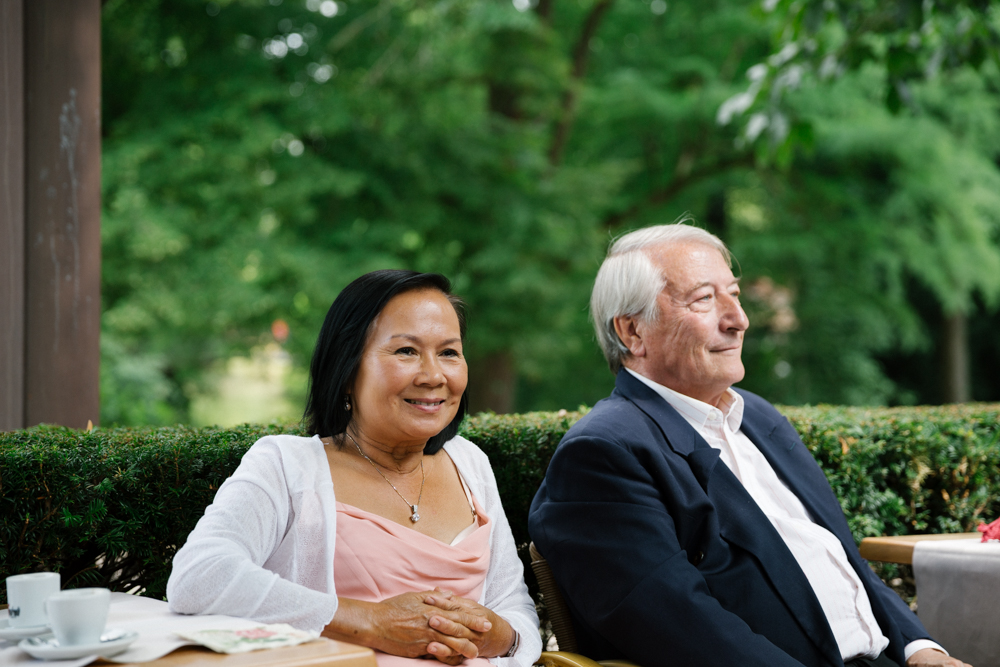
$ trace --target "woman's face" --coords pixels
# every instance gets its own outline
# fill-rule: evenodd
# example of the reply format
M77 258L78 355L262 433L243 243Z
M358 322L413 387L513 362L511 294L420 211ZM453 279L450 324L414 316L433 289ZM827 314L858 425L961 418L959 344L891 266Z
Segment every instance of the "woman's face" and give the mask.
M434 289L421 289L403 293L391 299L375 320L364 350L353 388L350 393L354 423L358 433L368 441L393 446L422 446L431 437L442 431L454 418L467 383L468 369L463 353L459 321L454 308L443 293Z

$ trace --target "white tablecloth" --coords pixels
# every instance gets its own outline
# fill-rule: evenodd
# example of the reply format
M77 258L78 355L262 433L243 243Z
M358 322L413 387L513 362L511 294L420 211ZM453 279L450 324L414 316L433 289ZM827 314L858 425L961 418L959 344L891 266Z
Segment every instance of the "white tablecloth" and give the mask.
M180 631L192 631L206 629L241 629L255 627L261 624L244 619L220 615L188 616L171 613L165 601L113 592L106 628L119 628L139 632L139 638L124 652L108 659L122 663L145 662L159 658L180 647L194 643L180 638L173 634ZM96 655L76 660L54 661L40 661L32 658L17 647L17 642L0 640L0 666L17 665L50 665L54 667L81 667L95 661ZM6 618L7 610L0 610L0 618Z
M1000 542L981 543L978 539L964 540L920 541L914 546L913 565L915 575L919 617L933 638L954 656L976 667L1000 667Z

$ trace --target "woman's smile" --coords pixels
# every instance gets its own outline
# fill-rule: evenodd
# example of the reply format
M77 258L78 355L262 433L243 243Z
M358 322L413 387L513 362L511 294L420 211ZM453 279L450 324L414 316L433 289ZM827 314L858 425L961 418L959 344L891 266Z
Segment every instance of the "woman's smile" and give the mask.
M445 401L444 399L404 399L406 402L419 408L428 409L436 409L443 405Z

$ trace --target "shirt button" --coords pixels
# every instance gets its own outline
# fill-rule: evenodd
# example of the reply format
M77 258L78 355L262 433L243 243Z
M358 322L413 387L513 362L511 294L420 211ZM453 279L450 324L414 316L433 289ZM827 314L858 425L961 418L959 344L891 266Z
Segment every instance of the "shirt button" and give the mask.
M709 419L712 421L721 421L722 415L720 411L716 410L712 410L709 415Z

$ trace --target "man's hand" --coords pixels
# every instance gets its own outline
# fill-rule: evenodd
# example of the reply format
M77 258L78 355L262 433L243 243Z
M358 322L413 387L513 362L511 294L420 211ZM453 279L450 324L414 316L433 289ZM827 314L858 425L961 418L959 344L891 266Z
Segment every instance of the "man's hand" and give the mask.
M933 648L926 648L918 651L911 655L906 662L907 667L935 667L939 666L950 667L972 667L972 666Z

